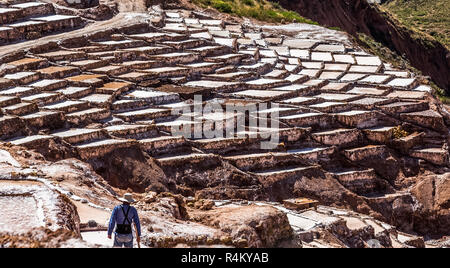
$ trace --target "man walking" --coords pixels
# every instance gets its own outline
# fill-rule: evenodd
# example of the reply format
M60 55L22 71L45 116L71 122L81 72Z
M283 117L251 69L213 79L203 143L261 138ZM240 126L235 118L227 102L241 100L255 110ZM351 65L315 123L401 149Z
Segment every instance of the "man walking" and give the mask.
M108 238L110 239L115 227L114 247L118 247L133 248L133 244L132 223L134 223L136 231L136 240L139 247L140 243L141 229L140 222L137 211L131 204L135 202L131 194L127 193L118 200L123 202L122 204L115 207L112 213L109 224L108 229Z

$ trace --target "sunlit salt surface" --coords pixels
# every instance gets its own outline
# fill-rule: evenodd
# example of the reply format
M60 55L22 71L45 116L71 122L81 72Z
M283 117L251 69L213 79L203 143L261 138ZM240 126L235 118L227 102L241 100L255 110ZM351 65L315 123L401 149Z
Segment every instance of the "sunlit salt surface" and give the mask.
M40 227L44 225L42 221L40 221L37 213L38 209L38 205L35 199L31 196L0 196L0 232L26 232L33 228Z

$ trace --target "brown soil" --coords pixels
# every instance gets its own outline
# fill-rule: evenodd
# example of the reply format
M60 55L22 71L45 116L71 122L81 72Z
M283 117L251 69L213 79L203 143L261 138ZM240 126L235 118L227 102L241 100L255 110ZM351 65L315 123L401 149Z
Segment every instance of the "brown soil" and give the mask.
M192 212L191 217L195 220L207 225L218 228L224 232L230 234L234 241L240 241L242 247L275 247L284 240L292 238L292 230L290 226L286 215L280 211L272 207L266 206L260 206L250 205L250 206L234 208L220 208L205 212Z
M96 172L104 178L111 186L123 189L130 189L136 192L154 191L159 192L169 191L169 189L174 189L174 182L164 176L163 172L156 164L153 159L140 150L139 148L135 147L136 148L118 149L111 153L106 155L100 159L95 159L89 161Z

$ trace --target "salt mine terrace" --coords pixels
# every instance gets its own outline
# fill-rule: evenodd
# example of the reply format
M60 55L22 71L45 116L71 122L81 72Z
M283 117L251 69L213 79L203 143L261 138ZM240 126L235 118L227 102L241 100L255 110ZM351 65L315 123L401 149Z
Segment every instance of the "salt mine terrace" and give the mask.
M39 38L44 35L72 30L85 26L85 21L81 17L66 15L56 15L54 6L50 3L46 3L37 1L34 1L16 4L4 5L0 8L0 45L2 45L23 40L30 40Z
M49 141L64 142L75 150L81 160L95 159L121 148L140 147L164 166L205 159L223 159L243 171L253 173L264 184L300 176L319 170L330 173L351 191L367 195L376 191L375 182L378 174L369 168L357 167L344 171L322 164L338 155L356 164L378 154L394 151L439 166L448 166L448 152L442 143L427 143L427 138L445 134L448 130L442 114L428 103L433 89L427 85L421 85L412 73L402 72L383 62L377 57L339 43L284 37L278 44L273 44L274 34L254 27L243 27L220 20L204 20L171 11L179 16L179 20L147 32L130 32L128 28L119 28L113 38L99 39L95 35L83 37L85 42L75 43L62 42L56 47L28 53L4 61L0 79L0 139L4 142L35 149ZM195 94L203 95L203 106L215 102L266 104L266 111L260 111L256 116L279 114L280 140L272 150L262 150L260 144L268 140L262 135L275 130L266 127L242 125L244 131L225 138L171 136L172 127L187 126L193 130L213 121L218 126L240 127L238 117L250 118L245 114L196 114L192 99ZM0 37L7 42L23 38L27 31L49 32L82 25L79 18L51 15L53 11L48 4L36 4L39 8L28 9L30 3L0 9ZM412 136L422 132L420 140L413 137L403 140L393 135L393 128L407 124ZM183 107L189 111L182 119L173 111ZM194 20L197 27L190 27Z

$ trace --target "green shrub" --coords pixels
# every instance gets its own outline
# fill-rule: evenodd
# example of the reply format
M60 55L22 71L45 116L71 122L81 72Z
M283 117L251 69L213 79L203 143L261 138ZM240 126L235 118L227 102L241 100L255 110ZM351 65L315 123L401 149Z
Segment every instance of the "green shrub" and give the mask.
M308 19L305 19L297 13L292 11L288 11L281 7L280 3L274 2L270 2L266 0L191 0L195 3L203 7L212 7L222 12L239 16L253 18L261 21L274 22L281 22L283 21L287 23L295 21L301 23L318 24Z
M397 139L403 138L408 136L410 134L407 131L403 130L401 126L398 126L393 129L393 136L396 140Z
M251 6L255 6L255 4L253 0L242 0L242 2L244 5Z
M221 12L228 13L230 14L233 13L233 9L230 3L227 3L223 1L218 0L214 0L212 3L212 7L213 7Z

